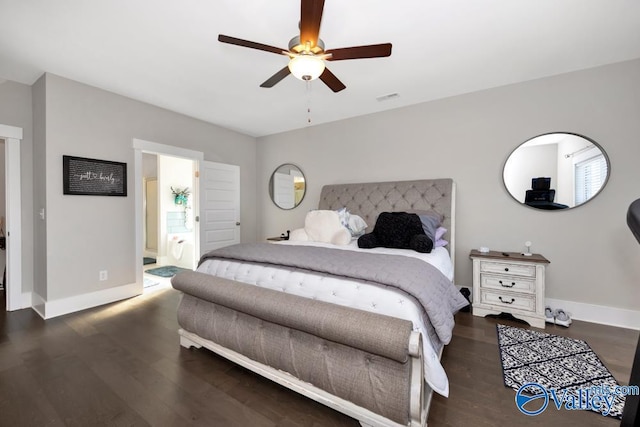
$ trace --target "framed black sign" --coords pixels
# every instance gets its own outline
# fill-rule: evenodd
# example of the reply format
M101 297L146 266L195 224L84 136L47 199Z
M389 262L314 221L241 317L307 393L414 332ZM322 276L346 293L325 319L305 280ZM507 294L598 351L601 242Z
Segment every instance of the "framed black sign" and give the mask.
M127 196L127 167L126 163L78 157L63 155L63 194L70 195L88 195L111 196Z

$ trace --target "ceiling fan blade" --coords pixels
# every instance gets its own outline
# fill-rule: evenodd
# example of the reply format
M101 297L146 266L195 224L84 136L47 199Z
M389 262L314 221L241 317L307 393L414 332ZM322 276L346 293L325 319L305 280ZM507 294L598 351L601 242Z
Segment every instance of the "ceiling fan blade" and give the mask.
M334 92L339 92L347 87L326 67L323 72L319 78Z
M287 65L285 67L276 73L271 77L260 85L260 87L268 88L272 87L290 74L290 71Z
M218 37L218 41L221 42L254 49L270 52L278 54L282 54L287 51L287 50L255 42L245 40L233 37L220 34Z
M320 25L322 18L324 4L324 0L301 0L300 36L300 42L304 47L308 41L310 44L310 49L314 48L317 44L319 36Z
M332 56L325 58L330 61L341 60L383 57L387 57L391 55L392 45L391 43L386 43L384 44L370 45L333 49L327 50L326 53Z

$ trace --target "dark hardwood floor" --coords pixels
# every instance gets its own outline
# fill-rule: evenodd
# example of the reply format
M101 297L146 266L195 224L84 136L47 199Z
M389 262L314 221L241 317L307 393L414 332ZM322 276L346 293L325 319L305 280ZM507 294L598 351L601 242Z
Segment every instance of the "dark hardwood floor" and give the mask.
M205 350L187 350L178 345L176 311L179 295L174 289L164 289L132 299L45 321L30 309L0 314L0 426L226 426L358 426L356 421L264 379ZM515 392L503 385L494 320L474 317L467 313L459 313L453 339L443 353L443 363L450 379L450 398L435 395L429 417L429 426L521 426L534 425L557 426L617 426L619 421L593 413L559 410L550 407L541 415L534 417L523 416L514 405ZM639 332L576 321L569 329L553 326L547 328L547 332L586 340L620 382L626 385Z

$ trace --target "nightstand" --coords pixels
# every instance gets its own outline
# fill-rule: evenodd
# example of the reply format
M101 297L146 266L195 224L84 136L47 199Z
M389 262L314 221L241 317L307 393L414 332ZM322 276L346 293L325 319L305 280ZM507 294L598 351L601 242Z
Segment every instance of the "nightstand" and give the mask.
M477 316L484 316L491 314L509 313L519 319L526 321L532 326L545 329L545 266L550 263L544 256L537 254L526 256L519 253L490 251L486 254L473 249L469 255L473 262L473 314Z

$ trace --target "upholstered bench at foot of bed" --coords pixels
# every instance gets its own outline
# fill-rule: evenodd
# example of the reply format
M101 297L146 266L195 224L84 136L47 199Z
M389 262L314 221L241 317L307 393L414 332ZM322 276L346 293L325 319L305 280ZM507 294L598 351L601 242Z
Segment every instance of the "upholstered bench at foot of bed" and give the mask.
M195 272L183 272L173 278L173 286L184 293L178 311L178 322L181 327L181 345L186 346L203 346L270 379L371 425L424 425L426 417L423 381L421 336L412 330L408 321L309 299Z

